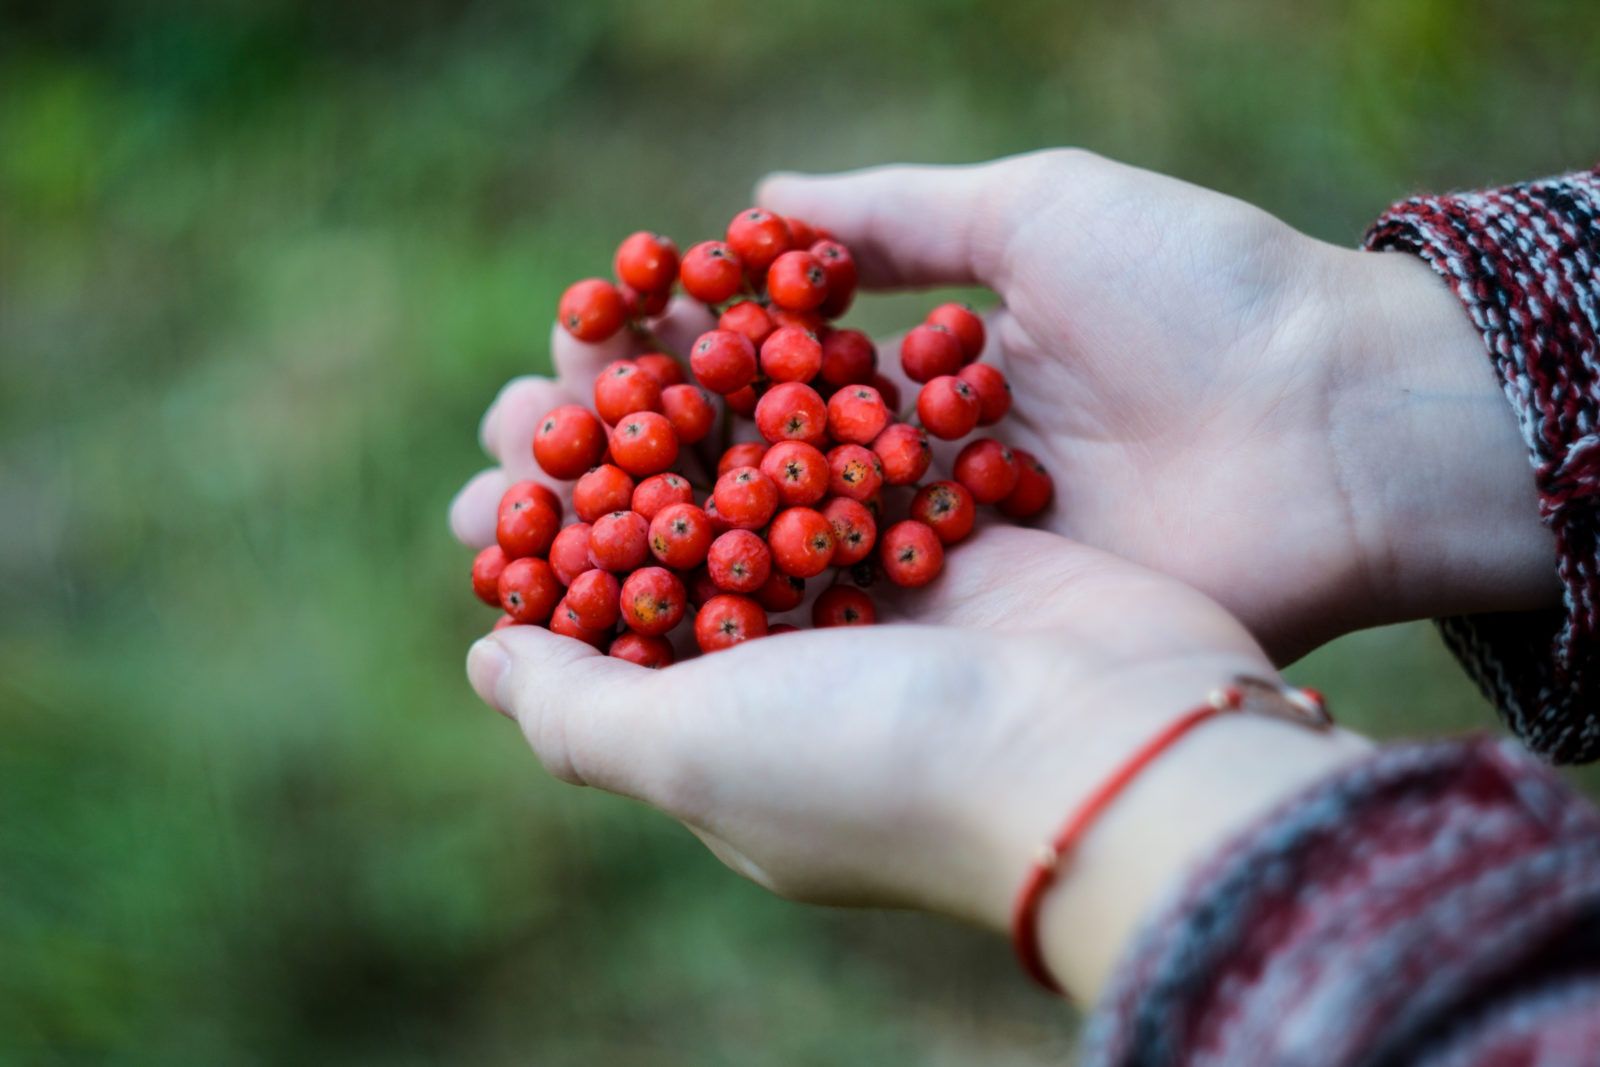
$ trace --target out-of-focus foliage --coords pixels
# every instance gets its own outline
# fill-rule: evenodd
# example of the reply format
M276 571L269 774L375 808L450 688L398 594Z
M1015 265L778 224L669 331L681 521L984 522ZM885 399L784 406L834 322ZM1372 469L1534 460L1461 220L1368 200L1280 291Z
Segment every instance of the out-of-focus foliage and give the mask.
M1253 199L1314 234L1349 244L1386 201L1412 191L1506 180L1593 162L1600 119L1600 8L1583 0L1461 4L1440 0L986 2L750 4L247 0L10 3L0 7L0 1062L31 1063L1028 1064L1062 1062L1072 1022L1014 976L1000 941L921 918L798 910L732 878L678 828L631 805L546 781L511 729L478 706L462 680L461 652L490 616L466 594L466 558L442 524L450 492L481 463L472 428L502 379L545 366L545 333L563 281L605 269L615 240L645 225L689 239L718 229L768 168L831 169L893 159L969 160L1060 143L1076 143ZM1301 666L1353 720L1387 735L1487 722L1487 713L1424 626L1353 637ZM888 298L857 317L887 328L909 305Z

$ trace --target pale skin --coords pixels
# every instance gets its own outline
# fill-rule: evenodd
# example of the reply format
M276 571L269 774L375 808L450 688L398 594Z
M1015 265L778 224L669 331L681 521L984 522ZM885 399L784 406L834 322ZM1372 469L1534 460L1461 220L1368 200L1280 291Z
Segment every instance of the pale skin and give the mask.
M921 907L1002 930L1033 850L1142 741L1240 671L1275 678L1274 667L1351 628L1459 611L1529 609L1555 602L1554 555L1514 419L1459 302L1425 264L1409 256L1361 254L1316 241L1240 201L1080 152L1055 150L971 167L892 167L823 178L773 177L757 193L760 204L828 228L854 249L868 288L986 285L999 297L985 357L1007 371L1016 399L1002 436L1038 455L1055 477L1059 499L1033 530L990 525L950 553L946 574L930 588L885 597L886 623L868 631L817 631L760 640L653 673L604 657L578 642L520 626L474 645L468 672L481 697L517 720L544 765L561 779L632 795L685 822L730 867L779 893L807 901ZM1045 902L1040 931L1049 968L1076 999L1092 1000L1149 906L1195 858L1284 798L1368 749L1363 738L1235 714L1200 726L1134 782L1090 831ZM584 397L596 369L630 350L631 339L584 346L555 332L556 378L513 381L486 414L481 438L501 466L471 480L452 506L452 527L468 545L491 541L494 504L507 481L536 474L528 449L535 423L554 404ZM708 323L703 310L676 304L657 331L680 351Z

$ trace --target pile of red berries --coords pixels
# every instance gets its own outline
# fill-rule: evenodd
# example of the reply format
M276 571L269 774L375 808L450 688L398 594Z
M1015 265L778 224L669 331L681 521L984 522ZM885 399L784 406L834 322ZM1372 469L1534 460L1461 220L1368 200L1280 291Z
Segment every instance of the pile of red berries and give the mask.
M535 480L512 485L498 507L497 542L475 559L471 577L477 596L506 613L496 625L544 625L643 666L665 667L676 655L668 635L688 618L702 652L797 628L768 617L797 610L807 598L807 583L832 571L832 580L812 601L810 617L816 627L873 624L877 609L866 590L881 576L897 586L920 587L941 574L945 549L970 535L979 505L994 505L1007 517L1026 520L1050 504L1053 482L1033 456L990 437L975 438L959 452L950 480L926 480L933 459L928 436L954 441L1002 421L1012 402L1003 372L977 361L986 343L983 321L966 306L944 303L905 336L899 356L906 377L920 385L912 421L901 420L899 388L877 371L877 350L860 331L830 326L853 302L858 272L848 247L801 221L750 208L732 219L723 241L702 241L680 256L670 240L644 231L628 236L614 255L616 283L596 278L575 282L560 299L557 319L574 338L597 344L628 328L649 348L661 348L648 323L663 311L676 284L718 316L717 328L700 335L688 354L688 368L671 352L654 351L604 367L593 386L593 410L574 404L550 410L536 429L532 453L546 475L571 482L576 521L563 527L563 502ZM711 393L722 397L720 452L713 484L695 486L687 463L719 426ZM762 440L731 444L734 418L752 419Z

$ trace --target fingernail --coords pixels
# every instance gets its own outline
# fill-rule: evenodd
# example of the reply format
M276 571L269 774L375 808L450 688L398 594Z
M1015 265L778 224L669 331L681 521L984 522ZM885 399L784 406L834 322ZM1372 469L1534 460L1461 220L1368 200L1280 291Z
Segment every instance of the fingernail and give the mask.
M511 718L510 712L501 692L501 687L509 675L510 659L504 648L497 642L489 638L479 639L471 648L467 660L467 670L469 681L479 697L492 708Z

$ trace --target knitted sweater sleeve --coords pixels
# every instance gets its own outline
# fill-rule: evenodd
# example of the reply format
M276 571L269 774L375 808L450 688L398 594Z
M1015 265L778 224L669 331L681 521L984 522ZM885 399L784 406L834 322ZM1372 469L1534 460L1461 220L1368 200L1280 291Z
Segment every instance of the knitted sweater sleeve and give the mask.
M1422 1064L1430 1067L1549 1066L1592 1063L1600 1052L1600 813L1510 741L1481 739L1391 747L1319 784L1213 855L1141 933L1086 1028L1083 1063L1097 1067L1179 1064L1276 1067Z
M1558 549L1557 569L1566 594L1559 611L1446 618L1438 621L1447 642L1506 722L1535 752L1557 762L1600 759L1600 169L1474 193L1413 198L1395 205L1379 219L1364 239L1369 250L1405 250L1423 257L1455 291L1482 337L1530 452L1543 521L1553 529Z

